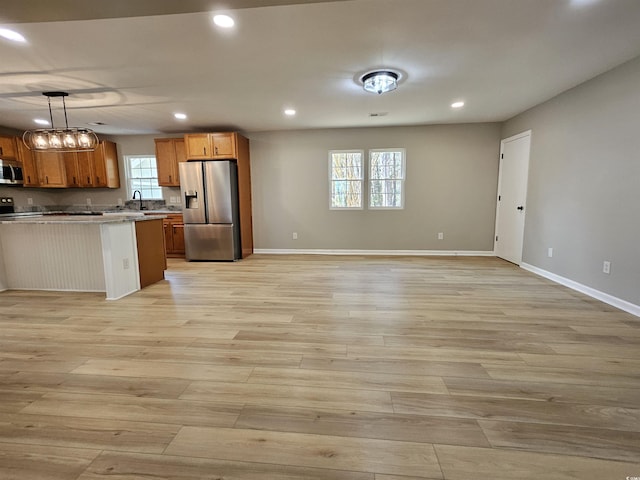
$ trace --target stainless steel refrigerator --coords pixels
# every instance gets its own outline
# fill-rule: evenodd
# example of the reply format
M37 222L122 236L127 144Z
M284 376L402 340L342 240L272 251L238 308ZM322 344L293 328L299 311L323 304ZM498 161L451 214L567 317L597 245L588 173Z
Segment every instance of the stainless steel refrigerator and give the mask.
M223 260L232 261L241 258L241 252L238 197L237 162L228 160L222 161L196 161L180 162L179 167L181 195L182 193L185 242L186 260Z

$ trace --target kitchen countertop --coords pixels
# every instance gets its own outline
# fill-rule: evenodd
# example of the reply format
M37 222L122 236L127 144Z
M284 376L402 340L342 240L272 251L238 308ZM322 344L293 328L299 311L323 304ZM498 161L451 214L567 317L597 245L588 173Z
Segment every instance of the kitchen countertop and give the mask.
M136 213L132 214L113 212L106 215L64 214L59 215L53 214L31 214L29 215L9 214L0 218L0 224L94 224L117 223L145 221L161 219L166 218L166 215L162 214L141 215Z

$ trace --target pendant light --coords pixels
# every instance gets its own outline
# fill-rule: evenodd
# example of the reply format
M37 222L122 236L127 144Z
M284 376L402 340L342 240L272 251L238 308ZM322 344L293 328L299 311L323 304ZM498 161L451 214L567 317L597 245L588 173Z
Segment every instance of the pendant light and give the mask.
M47 97L52 128L31 130L25 131L22 138L24 143L30 150L46 152L77 152L94 151L99 143L98 137L93 130L86 128L69 127L67 116L65 98L69 95L67 92L52 91L41 93ZM62 98L63 107L65 119L65 129L56 129L54 126L51 105L51 97L56 98Z

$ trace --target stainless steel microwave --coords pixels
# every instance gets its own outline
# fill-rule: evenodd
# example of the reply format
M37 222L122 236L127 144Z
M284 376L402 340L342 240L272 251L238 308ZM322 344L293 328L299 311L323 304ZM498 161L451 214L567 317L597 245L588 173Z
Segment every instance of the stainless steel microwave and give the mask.
M22 163L16 161L0 159L0 184L7 185L22 185L24 184Z

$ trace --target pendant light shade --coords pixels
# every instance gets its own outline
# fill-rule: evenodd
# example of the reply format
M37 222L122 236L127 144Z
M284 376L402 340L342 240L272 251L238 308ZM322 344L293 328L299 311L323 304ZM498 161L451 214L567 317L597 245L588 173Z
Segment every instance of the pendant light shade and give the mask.
M363 76L361 80L365 91L373 93L380 94L395 90L397 87L397 83L399 76L397 73L387 70L381 70L368 73Z
M43 92L43 95L48 97L49 109L52 128L44 129L28 130L23 133L23 141L27 148L37 151L70 152L76 152L91 151L95 150L98 145L99 141L97 136L93 130L86 128L68 127L65 97L69 95L67 92ZM51 97L61 97L62 101L66 125L64 129L55 129L53 122L53 118L51 108Z

